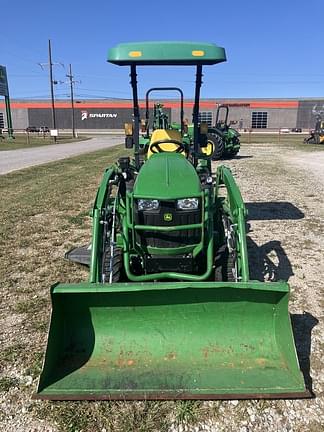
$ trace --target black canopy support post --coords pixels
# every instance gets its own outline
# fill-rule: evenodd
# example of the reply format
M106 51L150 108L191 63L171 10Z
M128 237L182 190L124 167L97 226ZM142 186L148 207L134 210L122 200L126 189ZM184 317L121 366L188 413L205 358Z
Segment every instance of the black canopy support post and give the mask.
M196 74L195 97L193 111L194 136L194 156L193 160L194 166L197 166L198 160L197 153L198 155L199 149L199 142L198 144L199 138L199 132L198 128L199 116L199 106L200 94L200 90L202 83L202 66L201 64L197 64Z
M181 130L181 135L185 134L184 133L184 98L182 90L181 91L181 99L180 114Z
M149 97L150 91L153 89L149 89L146 93L146 106L145 119L147 123L148 130L147 131L149 134Z
M136 64L131 64L131 71L130 75L131 79L131 83L133 94L133 117L134 126L133 135L134 149L134 153L136 169L139 170L140 166L139 149L139 130L140 116L138 98L137 81Z

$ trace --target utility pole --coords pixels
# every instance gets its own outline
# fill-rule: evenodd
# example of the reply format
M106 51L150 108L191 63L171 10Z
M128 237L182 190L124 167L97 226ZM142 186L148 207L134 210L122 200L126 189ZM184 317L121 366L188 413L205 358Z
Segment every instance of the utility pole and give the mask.
M53 65L57 65L59 64L64 67L65 66L61 63L53 63L52 60L51 44L51 40L49 38L48 43L48 63L38 63L41 68L44 69L44 66L49 66L49 72L50 88L51 96L52 118L52 129L56 130L56 115L55 110L54 91L54 84L57 84L57 81L53 80ZM56 142L57 138L54 134L53 139L54 137L54 142Z
M70 63L69 66L69 74L65 75L69 78L70 86L70 92L71 102L72 120L72 134L73 138L76 138L75 127L75 119L74 106L74 102L73 85L75 82L73 79L72 71L72 67Z
M66 81L54 81L54 84L70 84L70 91L71 109L72 129L72 134L73 138L76 138L77 136L75 128L75 121L74 100L74 89L73 87L75 83L81 83L81 81L78 81L74 80L74 77L72 73L72 66L73 65L69 64L69 73L65 76L70 80Z
M52 69L53 65L52 60L51 45L51 41L49 38L48 43L49 63L49 67L50 83L51 95L52 115L52 126L55 131L56 129L56 123L55 104L54 99L53 74ZM56 142L57 138L58 137L54 136L54 142Z

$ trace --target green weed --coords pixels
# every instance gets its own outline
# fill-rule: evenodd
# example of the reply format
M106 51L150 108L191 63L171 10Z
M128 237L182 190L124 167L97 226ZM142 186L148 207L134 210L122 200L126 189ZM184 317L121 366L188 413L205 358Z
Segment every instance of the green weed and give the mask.
M0 391L5 392L9 391L10 388L19 386L19 382L18 379L10 377L0 377Z

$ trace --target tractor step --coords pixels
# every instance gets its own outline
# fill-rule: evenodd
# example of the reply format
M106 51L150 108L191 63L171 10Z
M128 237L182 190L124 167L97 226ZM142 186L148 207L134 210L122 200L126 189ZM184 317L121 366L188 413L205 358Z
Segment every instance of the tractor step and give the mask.
M89 245L88 245L83 246L74 248L69 251L65 253L64 257L69 260L73 262L88 266L90 266L91 254L91 249Z

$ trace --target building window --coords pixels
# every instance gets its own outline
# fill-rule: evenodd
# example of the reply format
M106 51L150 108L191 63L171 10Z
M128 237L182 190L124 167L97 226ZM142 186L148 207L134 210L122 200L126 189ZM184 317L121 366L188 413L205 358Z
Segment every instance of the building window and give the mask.
M210 111L204 111L199 113L199 122L203 123L207 123L209 127L212 127L213 125L213 113Z
M0 113L0 129L3 129L4 127L4 114L2 113Z
M251 123L252 129L268 128L267 127L268 113L266 112L252 112L252 121Z

